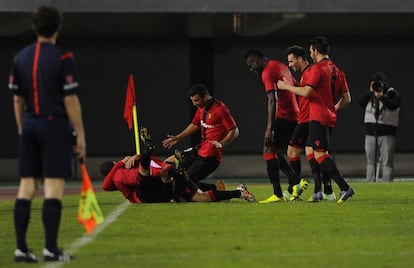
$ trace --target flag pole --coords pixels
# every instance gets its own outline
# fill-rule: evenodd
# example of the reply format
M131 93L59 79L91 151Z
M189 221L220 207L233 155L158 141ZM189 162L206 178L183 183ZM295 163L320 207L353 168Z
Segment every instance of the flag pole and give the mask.
M133 108L133 116L134 130L135 142L136 150L136 154L140 155L140 144L138 127L137 112L136 103L134 103Z

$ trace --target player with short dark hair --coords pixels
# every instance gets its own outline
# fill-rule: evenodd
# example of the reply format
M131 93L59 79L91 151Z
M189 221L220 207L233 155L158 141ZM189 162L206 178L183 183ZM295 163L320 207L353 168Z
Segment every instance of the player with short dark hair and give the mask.
M239 130L236 122L228 107L221 101L211 96L207 87L203 84L195 84L190 88L189 97L193 104L197 109L190 124L182 131L176 135L167 135L167 138L162 141L164 148L171 148L180 141L186 137L200 130L201 138L200 143L195 146L184 151L186 158L186 172L187 178L197 184L204 191L216 188L200 182L217 169L221 162L222 158L222 148L237 138L239 134Z
M331 75L331 88L334 105L334 109L335 113L339 110L348 105L351 101L351 97L345 73L333 63L329 56L330 48L329 42L326 37L318 36L309 41L313 48L314 47L321 50L320 54L322 59L320 62ZM311 164L311 168L320 174L320 178L315 180L314 195L308 200L313 202L322 200L335 201L336 197L332 188L330 176L322 171L314 156L312 149L307 152L307 156ZM332 133L333 128L329 128L329 140ZM324 187L322 193L322 182ZM335 126L336 124L336 118L335 120Z
M297 122L297 117L299 110L295 95L290 92L282 90L278 90L276 86L277 81L284 78L292 84L294 83L294 79L288 67L284 63L267 57L260 51L256 49L249 49L245 55L245 61L248 68L251 72L261 76L264 87L267 97L267 122L264 137L263 157L265 161L267 173L270 181L273 187L273 194L268 198L258 202L263 203L267 203L284 201L285 199L292 200L298 199L303 190L307 188L308 183L300 178L292 168L286 159L285 155L287 150L288 143ZM283 193L280 183L279 170L281 170L288 176L289 182L288 190Z
M300 154L304 151L309 131L309 99L302 96L298 96L298 100L299 112L297 124L293 132L289 142L287 153L291 166L300 177L301 171L301 167ZM287 48L286 51L288 66L295 72L301 72L301 76L306 76L308 69L310 65L308 61L306 56L306 52L304 48L300 46L295 45Z
M14 220L16 239L16 248L14 258L15 262L37 262L37 256L30 251L26 240L26 236L31 214L31 203L37 189L40 179L44 179L44 200L42 210L42 220L45 232L45 246L43 250L44 261L70 261L73 257L63 252L58 246L57 240L62 210L62 201L65 179L72 177L73 152L82 160L86 157L86 143L80 104L78 96L79 84L73 54L55 45L57 37L61 28L63 17L59 10L51 6L40 6L33 16L33 28L37 36L37 41L25 47L15 56L9 78L9 88L13 94L15 116L19 137L19 168L20 184L14 208ZM73 130L76 130L76 145L73 144Z

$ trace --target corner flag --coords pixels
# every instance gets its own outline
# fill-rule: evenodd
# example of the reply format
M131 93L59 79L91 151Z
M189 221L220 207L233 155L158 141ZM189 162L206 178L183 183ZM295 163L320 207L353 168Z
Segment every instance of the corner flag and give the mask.
M132 129L133 126L134 128L135 143L136 149L136 153L140 155L140 146L138 128L137 112L135 96L135 90L133 76L131 73L129 76L127 89L126 96L124 111L124 118L128 125L128 129Z
M136 101L135 97L135 93L134 82L132 74L129 75L129 76L126 94L126 97L124 111L124 119L127 123L129 129L132 129L133 125L133 105L134 107Z
M83 224L88 234L91 234L97 225L103 223L104 219L103 215L98 204L95 193L93 189L91 181L84 162L82 160L80 163L80 167L82 175L82 184L81 193L78 212L78 221Z

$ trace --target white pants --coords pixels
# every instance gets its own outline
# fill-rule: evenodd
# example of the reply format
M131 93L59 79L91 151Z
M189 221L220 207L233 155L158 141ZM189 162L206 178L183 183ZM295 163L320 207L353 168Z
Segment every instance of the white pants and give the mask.
M366 180L370 182L375 182L379 175L382 166L382 175L383 181L388 182L392 182L394 178L393 173L393 167L395 147L395 136L377 136L377 149L375 149L375 136L365 135L365 148L367 163L366 176ZM375 152L377 152L377 157L376 159ZM377 172L377 174L374 173Z

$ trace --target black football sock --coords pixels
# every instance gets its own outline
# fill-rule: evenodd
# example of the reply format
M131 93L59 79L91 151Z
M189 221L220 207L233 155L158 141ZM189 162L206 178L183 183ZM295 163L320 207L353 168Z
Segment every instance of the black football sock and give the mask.
M275 195L281 198L282 197L283 197L282 191L280 183L279 170L279 164L278 159L275 158L275 159L266 160L266 168L269 179L273 186L273 191Z
M333 192L331 181L330 177L324 173L322 175L322 179L324 191L325 194L332 194Z
M338 185L341 191L347 191L349 188L349 186L339 172L335 163L330 157L326 157L320 164L321 169L322 173L326 173L326 175L333 179Z
M319 165L314 157L313 156L310 160L309 158L310 169L311 167L312 176L314 180L314 193L316 193L322 191L321 178L321 170Z
M145 150L145 151L140 157L140 163L141 167L145 169L149 169L150 167L150 162L151 158L150 160L151 153L147 150Z
M211 184L200 182L198 182L196 183L199 189L204 192L211 190L217 190L217 188L215 184Z
M60 224L61 217L62 205L61 201L57 199L45 199L43 203L42 214L42 219L45 232L45 248L51 251L57 251L58 249L57 241L58 237L58 232Z
M31 214L31 200L23 199L16 199L14 209L14 223L16 238L16 247L24 252L28 252L28 248L26 240L26 236L29 223Z
M169 176L173 177L178 176L182 176L186 178L187 180L187 175L185 171L185 170L178 168L177 167L175 164L170 164L170 166L168 168L168 172Z
M229 200L233 198L237 198L241 197L241 193L239 190L227 191L211 190L210 189L209 194L215 202L216 201Z
M300 157L297 157L293 158L289 158L289 163L292 168L299 177L301 176L301 162Z
M278 153L277 152L280 169L288 178L288 182L289 186L288 190L290 190L292 187L300 182L300 178L290 165L286 158L283 154Z

